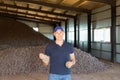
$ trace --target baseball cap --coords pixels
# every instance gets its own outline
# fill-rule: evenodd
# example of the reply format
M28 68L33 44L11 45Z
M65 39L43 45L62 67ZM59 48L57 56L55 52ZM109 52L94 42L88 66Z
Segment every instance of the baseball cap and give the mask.
M61 26L57 26L56 28L55 26L54 32L56 32L58 30L64 31L62 27Z

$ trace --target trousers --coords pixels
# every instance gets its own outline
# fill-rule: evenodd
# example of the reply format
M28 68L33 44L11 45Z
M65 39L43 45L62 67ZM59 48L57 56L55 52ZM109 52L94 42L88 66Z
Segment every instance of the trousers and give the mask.
M48 80L71 80L71 75L70 74L64 75L52 74L50 73L48 76Z

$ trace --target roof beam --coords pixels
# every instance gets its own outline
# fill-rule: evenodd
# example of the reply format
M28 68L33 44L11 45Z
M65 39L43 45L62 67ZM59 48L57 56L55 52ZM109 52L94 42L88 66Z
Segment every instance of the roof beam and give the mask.
M90 1L99 2L104 3L109 5L113 5L115 2L115 0L87 0Z
M51 19L56 20L65 21L66 19L55 18L46 16L39 15L26 13L22 12L12 11L10 10L0 9L0 11L12 12L13 13L20 14L33 16L38 17Z
M14 16L10 16L3 14L0 13L0 16L9 18L21 20L34 22L38 23L47 24L51 25L51 23L38 21L26 19L13 17Z
M75 16L63 14L52 12L40 10L38 10L30 8L23 7L14 5L6 4L4 4L0 3L0 6L4 6L9 7L20 9L33 11L40 13L38 12L49 14L61 16L66 17L74 18Z
M76 7L80 4L84 2L86 0L80 0L78 1L71 6L76 6ZM67 10L63 13L66 14L64 13L69 12Z
M42 5L50 7L63 9L68 10L79 12L83 12L87 13L91 12L87 9L80 8L70 7L66 6L57 4L47 3L40 0L39 1L29 0L22 0L22 2L32 3L35 4ZM16 1L20 1L21 3L21 0L14 0Z
M59 4L63 1L65 0L57 0L57 3L55 4ZM54 8L50 11L52 12L57 8Z
M65 0L57 0L57 4L59 4L63 1Z
M53 23L51 24L55 23L58 24L60 22L51 21L39 19L31 18L26 16L22 16L13 14L4 13L0 13L0 16L3 16L16 19L27 20L35 22L44 23Z
M77 6L85 1L86 0L80 0L78 1L71 6Z

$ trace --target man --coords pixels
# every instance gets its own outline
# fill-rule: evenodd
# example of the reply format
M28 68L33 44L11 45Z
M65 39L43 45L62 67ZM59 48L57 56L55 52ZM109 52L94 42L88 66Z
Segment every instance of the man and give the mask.
M63 40L64 32L63 28L59 26L57 26L54 30L54 35L56 40L50 44L47 45L45 52L45 54L39 54L40 59L43 61L44 65L48 65L50 62L50 73L48 79L49 80L71 80L71 76L70 72L71 73L70 69L75 63L74 48L70 43L68 43Z

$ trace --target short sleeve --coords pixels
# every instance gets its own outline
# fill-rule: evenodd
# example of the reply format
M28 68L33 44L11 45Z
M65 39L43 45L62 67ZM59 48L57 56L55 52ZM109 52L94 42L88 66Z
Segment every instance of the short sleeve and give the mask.
M45 53L46 55L50 56L50 54L49 45L47 45L45 49Z
M74 48L72 44L69 44L69 52L70 54L74 52Z

